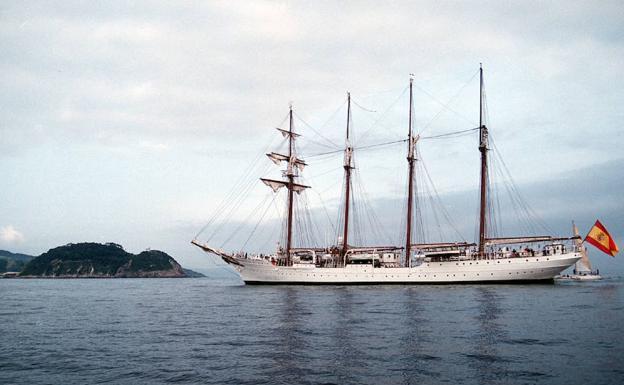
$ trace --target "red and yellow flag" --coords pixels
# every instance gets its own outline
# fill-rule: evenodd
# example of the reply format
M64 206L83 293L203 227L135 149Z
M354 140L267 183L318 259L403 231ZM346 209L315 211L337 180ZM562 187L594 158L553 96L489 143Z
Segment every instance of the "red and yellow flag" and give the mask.
M606 229L598 219L585 238L585 241L591 244L603 252L612 256L615 256L619 251L618 247L611 236Z

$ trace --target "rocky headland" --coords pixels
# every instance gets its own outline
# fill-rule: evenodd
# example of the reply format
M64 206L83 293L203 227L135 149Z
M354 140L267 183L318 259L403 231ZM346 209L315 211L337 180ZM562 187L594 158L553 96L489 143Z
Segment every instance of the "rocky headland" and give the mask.
M188 273L170 256L162 251L154 250L144 251L138 254L127 253L121 245L113 243L102 244L98 243L76 243L53 248L28 262L18 276L24 278L180 278L192 276Z

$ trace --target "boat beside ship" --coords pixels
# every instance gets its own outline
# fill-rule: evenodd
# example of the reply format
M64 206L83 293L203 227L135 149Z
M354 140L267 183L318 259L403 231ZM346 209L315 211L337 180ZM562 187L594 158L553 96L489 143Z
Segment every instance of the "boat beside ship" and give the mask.
M350 243L350 211L352 207L352 177L354 148L350 141L351 97L347 94L347 117L344 162L343 201L341 206L339 236L334 244L321 247L309 247L293 244L295 198L311 187L299 181L300 174L307 164L296 152L295 142L300 135L293 130L293 111L291 105L288 118L288 129L277 128L287 141L288 149L285 154L274 152L266 154L276 164L286 164L286 169L282 171L283 179L260 178L277 195L283 188L287 194L283 238L272 255L241 251L230 253L195 238L192 243L208 253L219 257L236 269L245 283L252 284L389 284L506 282L549 281L582 258L582 247L578 234L571 237L560 237L544 235L511 237L491 237L489 215L493 208L489 198L488 152L489 148L488 129L484 123L483 71L480 67L479 127L474 129L479 132L480 172L479 235L477 243L462 242L416 243L413 236L415 225L423 225L415 220L418 211L415 205L414 167L418 160L416 147L421 137L413 132L413 113L412 78L409 85L409 122L407 144L408 181L406 198L405 243L401 245L354 245Z
M574 264L574 268L571 274L560 275L555 278L558 280L590 281L602 280L602 278L598 269L592 271L592 266L588 256L586 247L584 246L579 234L577 226L573 222L572 226L574 235L578 237L575 241L576 247L582 257Z

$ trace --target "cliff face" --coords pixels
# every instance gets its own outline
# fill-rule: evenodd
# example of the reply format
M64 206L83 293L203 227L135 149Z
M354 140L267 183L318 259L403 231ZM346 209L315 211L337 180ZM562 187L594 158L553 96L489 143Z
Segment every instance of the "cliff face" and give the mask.
M137 255L126 252L120 245L112 243L105 244L93 243L81 243L77 244L70 244L52 249L29 262L20 274L21 277L87 278L141 278L164 277L182 277L186 276L181 266L170 256L163 252L155 250L143 252Z

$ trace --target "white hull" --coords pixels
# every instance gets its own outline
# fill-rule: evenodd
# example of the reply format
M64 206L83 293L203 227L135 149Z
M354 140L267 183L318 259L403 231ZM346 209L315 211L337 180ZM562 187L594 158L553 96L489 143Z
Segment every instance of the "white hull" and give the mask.
M236 267L245 283L253 284L409 284L477 282L534 281L551 280L561 272L575 263L581 257L580 253L575 252L546 256L504 258L441 262L426 262L414 267L380 267L374 268L370 265L348 265L342 268L320 268L313 265L275 266L268 261L256 259L236 259L241 265Z
M603 278L599 275L595 274L588 274L580 275L574 274L572 275L561 276L555 277L559 280L565 280L586 281L593 281L600 280Z

